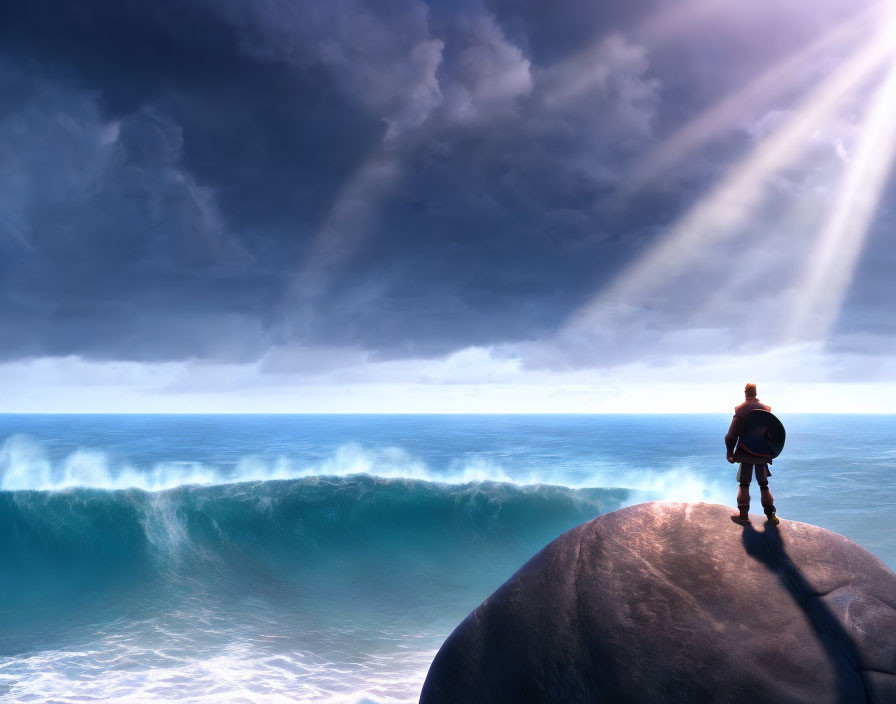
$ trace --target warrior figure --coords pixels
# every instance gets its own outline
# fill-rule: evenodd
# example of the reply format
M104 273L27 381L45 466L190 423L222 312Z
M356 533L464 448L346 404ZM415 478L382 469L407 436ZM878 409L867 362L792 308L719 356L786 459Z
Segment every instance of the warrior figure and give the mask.
M772 476L767 465L772 464L771 456L764 456L751 452L738 441L742 434L747 416L752 411L771 411L770 406L761 403L756 396L757 392L755 383L748 383L745 387L745 401L736 407L733 419L725 439L727 461L731 463L740 462L740 467L737 473L738 488L737 499L738 515L731 516L733 521L744 524L749 523L750 494L749 488L754 470L760 490L761 502L769 523L775 525L779 524L774 503L774 499L768 484L768 477Z

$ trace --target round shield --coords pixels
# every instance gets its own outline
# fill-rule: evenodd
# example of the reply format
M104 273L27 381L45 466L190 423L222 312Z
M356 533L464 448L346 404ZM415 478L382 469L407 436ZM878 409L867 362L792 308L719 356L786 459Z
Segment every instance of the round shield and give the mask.
M776 458L782 451L785 443L786 433L782 424L772 413L762 410L754 410L747 414L738 443L738 447L752 454L765 458Z

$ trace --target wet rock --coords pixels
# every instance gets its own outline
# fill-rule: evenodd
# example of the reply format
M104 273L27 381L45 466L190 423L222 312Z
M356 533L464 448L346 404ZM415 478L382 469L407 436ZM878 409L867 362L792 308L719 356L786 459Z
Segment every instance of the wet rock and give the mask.
M896 703L896 575L876 557L844 537L815 526L784 520L775 529L757 515L747 527L731 522L732 509L716 505L655 502L622 509L574 528L546 546L457 627L435 657L421 694L421 703L458 702L755 702L796 703Z

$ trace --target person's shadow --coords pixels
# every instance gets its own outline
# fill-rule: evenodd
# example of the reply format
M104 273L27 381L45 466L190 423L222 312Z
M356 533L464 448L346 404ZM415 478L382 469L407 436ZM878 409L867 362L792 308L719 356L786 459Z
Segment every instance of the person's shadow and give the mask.
M747 554L768 568L780 581L785 588L793 597L795 603L804 611L836 674L837 683L836 702L867 702L865 690L857 664L859 660L857 646L838 618L819 597L820 595L786 553L783 537L777 526L766 524L763 532L758 531L749 523L743 525L742 542Z

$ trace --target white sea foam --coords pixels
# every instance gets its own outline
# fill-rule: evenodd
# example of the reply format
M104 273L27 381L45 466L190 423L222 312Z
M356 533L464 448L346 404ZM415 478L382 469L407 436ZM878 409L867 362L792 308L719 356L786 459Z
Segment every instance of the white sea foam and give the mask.
M624 505L632 505L647 501L660 499L670 501L728 504L733 500L731 476L725 476L726 482L718 478L709 479L694 472L688 464L681 464L668 470L639 472L637 476L627 478L627 488L631 491Z
M134 488L154 492L187 485L209 485L241 482L298 479L316 476L347 476L363 474L385 479L402 479L458 484L488 481L520 485L549 484L575 489L600 487L630 490L628 504L658 499L726 503L730 500L730 484L698 474L686 462L665 470L598 463L589 471L570 474L557 467L546 467L539 470L511 471L488 456L466 456L451 462L445 471L433 471L425 462L399 447L368 448L354 442L338 447L331 456L315 463L302 463L290 457L269 458L253 455L243 457L233 468L225 469L194 461L166 461L142 469L126 462L116 466L105 452L94 449L78 449L57 462L50 461L43 447L29 436L17 435L8 438L0 448L0 490L58 490L79 487L113 490Z
M525 483L511 477L501 468L484 460L474 459L467 463L456 463L444 474L434 473L422 462L400 448L367 449L356 443L348 443L338 448L331 456L316 464L300 464L289 457L265 458L251 455L244 457L229 471L202 463L189 461L171 461L159 463L144 469L126 463L114 467L106 453L92 449L78 449L57 463L51 462L42 446L30 437L16 434L7 439L0 448L0 490L58 490L76 487L96 488L109 490L135 488L150 491L159 491L185 485L206 485L253 481L297 479L313 476L345 476L365 474L386 479L405 479L451 483L486 481Z
M79 650L50 650L19 657L0 658L0 700L35 703L103 701L112 704L141 704L153 702L175 702L179 704L232 703L275 704L305 701L326 704L396 704L417 701L428 666L435 654L434 650L398 650L350 668L339 667L309 652L291 650L271 652L248 642L235 642L214 649L216 653L198 657L138 645L136 639L111 636Z

